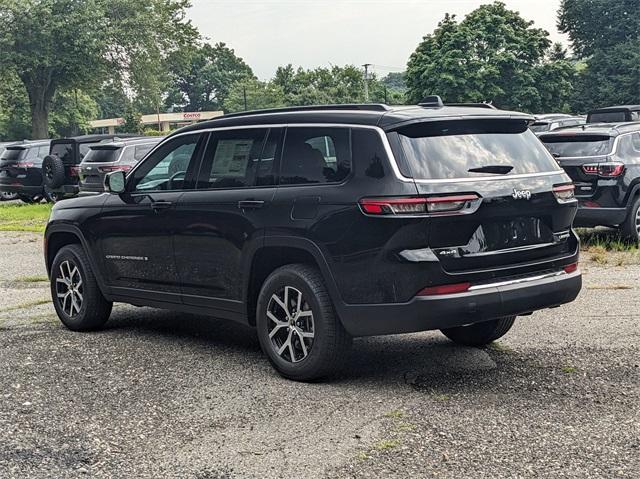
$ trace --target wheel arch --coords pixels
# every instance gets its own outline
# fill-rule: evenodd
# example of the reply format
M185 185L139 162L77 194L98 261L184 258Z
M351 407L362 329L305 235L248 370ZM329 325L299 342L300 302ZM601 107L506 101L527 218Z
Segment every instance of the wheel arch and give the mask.
M318 268L326 285L335 306L340 299L340 294L326 259L318 246L309 239L297 237L267 237L264 243L260 248L256 249L250 259L245 263L245 282L243 294L247 320L250 325L255 326L256 322L255 313L258 296L262 285L268 276L276 269L282 266L299 263L308 264Z

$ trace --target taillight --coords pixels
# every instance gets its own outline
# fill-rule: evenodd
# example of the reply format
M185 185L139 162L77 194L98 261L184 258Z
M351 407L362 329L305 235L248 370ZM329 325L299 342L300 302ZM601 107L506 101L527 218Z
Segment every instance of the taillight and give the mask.
M427 296L449 294L453 294L460 293L468 291L472 284L468 282L463 283L449 284L430 287L425 288L418 292L417 296Z
M79 176L80 168L76 166L72 167L69 167L69 172L70 176Z
M130 165L118 165L114 166L108 166L98 167L99 171L104 173L108 173L116 171L128 171L132 168L131 167Z
M461 210L467 206L469 202L478 200L480 196L473 194L466 195L410 198L377 198L373 199L369 198L362 199L359 203L364 213L371 215L418 215L442 213L453 213Z
M606 162L602 163L598 163L586 164L582 166L583 172L589 175L597 175L603 177L615 177L619 176L624 172L625 166L624 164L615 162Z
M553 186L553 192L558 202L566 202L574 200L575 196L575 186L572 184L568 184L564 185Z
M578 270L578 263L573 263L563 267L563 269L565 272L566 273L572 273Z
M30 168L34 167L34 163L32 162L18 162L14 165L18 168Z

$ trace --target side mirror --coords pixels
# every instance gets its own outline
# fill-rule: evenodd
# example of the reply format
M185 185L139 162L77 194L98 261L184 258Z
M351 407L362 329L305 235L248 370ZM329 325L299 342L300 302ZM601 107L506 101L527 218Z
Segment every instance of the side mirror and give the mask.
M104 185L105 191L112 193L117 194L123 193L125 191L126 181L125 171L115 171L108 174L105 178Z

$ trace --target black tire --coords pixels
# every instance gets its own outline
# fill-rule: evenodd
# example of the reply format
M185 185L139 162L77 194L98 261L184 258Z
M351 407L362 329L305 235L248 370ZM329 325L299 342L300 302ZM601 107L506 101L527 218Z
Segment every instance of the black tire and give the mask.
M50 189L54 189L58 188L64 184L66 177L64 165L61 159L56 156L48 155L43 159L42 168L43 180L46 187Z
M492 320L476 323L469 325L444 329L440 330L444 335L452 341L458 344L468 346L484 346L503 336L510 330L514 323L516 316L508 316Z
M621 232L624 237L633 242L640 243L640 196L635 198L624 223L620 227Z
M46 190L45 189L44 197L48 203L56 203L62 199L63 199L62 195L58 193Z
M276 269L264 282L257 301L256 321L259 339L262 349L275 369L285 378L300 381L312 381L331 375L344 363L344 359L352 340L335 314L332 302L320 272L314 267L303 264L292 264ZM276 328L276 324L268 315L268 311L278 319L289 317L292 322L296 316L296 308L297 296L286 297L287 289L294 296L296 291L302 294L299 312L306 315L288 326L277 326L279 329L271 339L269 334ZM283 309L274 298L274 294L282 299L289 299L289 304L292 308L291 314ZM289 338L289 346L280 355L277 349L285 343L284 336ZM310 330L314 336L306 340L301 334L309 334ZM312 329L308 327L309 319L308 310L311 310L311 319ZM305 356L300 341L306 346ZM295 331L299 325L301 333ZM290 361L293 354L295 361Z
M113 304L105 299L99 288L85 252L80 245L73 244L61 248L52 263L50 284L53 304L62 323L69 329L75 331L89 331L101 328L109 318ZM69 277L77 293L68 294L65 300L58 295L69 293L69 281L64 283ZM82 283L79 286L79 279Z
M27 204L32 204L36 203L40 201L37 196L24 195L20 194L22 195L19 195L19 199L23 202Z

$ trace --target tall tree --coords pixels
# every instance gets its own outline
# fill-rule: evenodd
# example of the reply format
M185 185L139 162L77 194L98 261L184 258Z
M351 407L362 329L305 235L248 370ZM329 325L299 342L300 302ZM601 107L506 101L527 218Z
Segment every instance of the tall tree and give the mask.
M254 78L251 78L238 81L232 85L225 103L225 112L231 112L282 107L287 105L284 94L281 87L273 82L261 82Z
M446 102L469 102L492 101L499 107L535 111L543 107L555 109L566 103L561 87L569 86L572 73L565 64L558 68L550 68L556 60L552 59L551 43L545 30L533 27L533 23L524 19L516 12L507 9L503 2L483 5L469 14L459 23L453 15L446 15L433 33L426 36L409 59L406 75L409 101L417 102L429 94L440 94ZM552 85L537 83L541 77L554 82ZM553 97L549 91L562 93L560 97ZM542 98L555 98L551 105Z
M561 31L568 34L571 41L574 55L584 62L576 82L576 91L573 101L574 108L579 111L585 111L591 108L615 104L640 103L640 3L636 0L562 0L558 16L558 26Z
M254 78L252 70L234 51L223 43L212 45L206 43L202 45L189 45L173 53L169 60L175 95L170 95L169 100L173 107L177 106L187 111L199 111L223 108L232 86L235 82Z
M185 18L189 0L0 0L0 64L16 70L28 93L30 106L33 138L43 138L47 136L51 103L57 91L79 89L90 92L111 75L127 79L142 59L161 58L180 45L194 40L196 32Z

